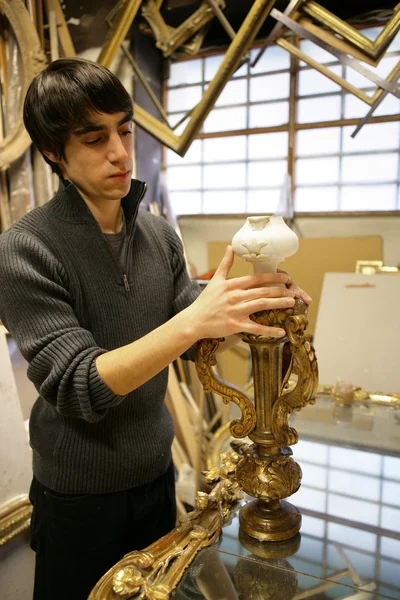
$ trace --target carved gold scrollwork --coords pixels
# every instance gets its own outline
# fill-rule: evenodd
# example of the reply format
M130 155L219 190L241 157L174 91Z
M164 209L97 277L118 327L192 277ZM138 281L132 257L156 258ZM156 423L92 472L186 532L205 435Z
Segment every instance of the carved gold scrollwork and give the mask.
M244 392L237 387L229 384L227 382L216 376L212 368L216 363L215 354L218 348L221 339L204 339L198 343L196 351L196 366L198 375L205 392L213 391L222 397L225 404L231 401L238 405L242 412L242 418L233 420L230 425L230 430L232 435L237 438L242 438L248 436L254 429L256 422L256 413L253 405L250 399L246 396Z
M254 444L249 447L244 456L237 465L236 474L237 481L243 490L254 498L261 498L268 501L286 498L296 492L300 486L302 475L300 467L291 457L291 451L279 455L269 459L259 457L258 452L257 445Z
M294 411L298 411L303 407L309 404L314 404L318 383L318 367L314 349L304 333L307 326L306 309L303 301L297 301L296 305L301 302L294 314L288 317L284 325L290 345L292 355L291 372L297 375L297 383L294 389L279 396L275 402L272 410L271 427L272 433L275 439L281 446L286 447L297 443L298 439L297 431L288 425L289 416Z
M143 600L168 600L183 574L200 550L212 544L220 534L223 522L230 514L231 508L243 495L236 481L228 479L221 479L209 494L201 492L197 493L195 510L179 520L179 525L169 533L143 550L129 553L102 577L90 594L89 600L109 600L119 598Z

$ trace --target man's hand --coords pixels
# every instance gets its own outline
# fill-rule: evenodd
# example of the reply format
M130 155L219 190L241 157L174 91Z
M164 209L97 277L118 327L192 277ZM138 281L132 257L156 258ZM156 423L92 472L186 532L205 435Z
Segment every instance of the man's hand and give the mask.
M308 305L311 305L313 301L311 297L303 290L296 285L290 277L287 272L282 270L278 269L278 273L286 274L289 278L289 280L286 284L287 288L290 290L294 292L296 297L301 297L304 302Z
M263 285L280 284L291 285L291 279L287 274L281 273L260 274L236 278L228 280L227 278L234 259L234 254L232 248L228 246L224 256L214 276L206 288L193 304L186 310L190 315L191 321L195 329L197 339L209 338L226 337L239 332L245 332L272 337L284 337L285 331L280 328L260 325L249 319L250 315L259 311L292 307L295 302L296 291L287 287L262 287Z

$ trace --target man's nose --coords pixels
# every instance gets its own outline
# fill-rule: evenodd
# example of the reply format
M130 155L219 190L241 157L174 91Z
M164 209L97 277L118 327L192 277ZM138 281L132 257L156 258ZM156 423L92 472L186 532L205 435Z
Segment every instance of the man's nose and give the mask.
M110 162L117 162L125 160L128 158L128 153L124 145L121 136L118 134L111 136L110 139L108 153L108 158Z

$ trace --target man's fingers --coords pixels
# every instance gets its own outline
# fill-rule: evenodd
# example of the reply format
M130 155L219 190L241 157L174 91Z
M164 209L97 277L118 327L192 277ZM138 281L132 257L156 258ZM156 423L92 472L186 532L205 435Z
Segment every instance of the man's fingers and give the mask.
M237 301L249 302L250 301L262 298L275 298L288 297L295 298L296 295L294 291L285 287L270 287L266 288L260 287L262 288L253 288L246 290L239 290L235 295L235 300L237 295Z
M287 284L290 279L291 278L287 275L279 273L261 273L261 274L245 276L229 280L229 285L230 289L240 289L244 290L247 289L266 285L271 284Z
M231 246L228 245L225 252L224 256L221 261L214 275L214 277L226 279L232 266L234 259L234 254Z
M248 315L252 314L256 312L267 310L279 309L280 308L284 309L293 307L295 303L294 298L286 297L280 298L263 298L244 303L242 306Z
M259 325L253 322L254 321L249 321L249 322L244 329L247 333L251 333L257 335L261 335L267 337L272 337L281 338L285 336L286 334L285 330L280 328L275 327L271 327Z
M307 305L311 305L313 301L311 297L303 290L294 284L293 284L289 286L290 290L294 291L296 295L302 298L303 300Z

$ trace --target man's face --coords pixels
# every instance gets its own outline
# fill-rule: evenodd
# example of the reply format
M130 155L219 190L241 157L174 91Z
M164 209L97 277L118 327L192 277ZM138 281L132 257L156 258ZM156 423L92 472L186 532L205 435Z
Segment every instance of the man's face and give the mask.
M91 113L88 120L89 124L71 131L64 149L65 160L56 160L61 168L65 179L71 181L87 199L95 202L99 200L118 200L125 196L130 188L132 172L132 118L125 113L108 114L104 113Z

